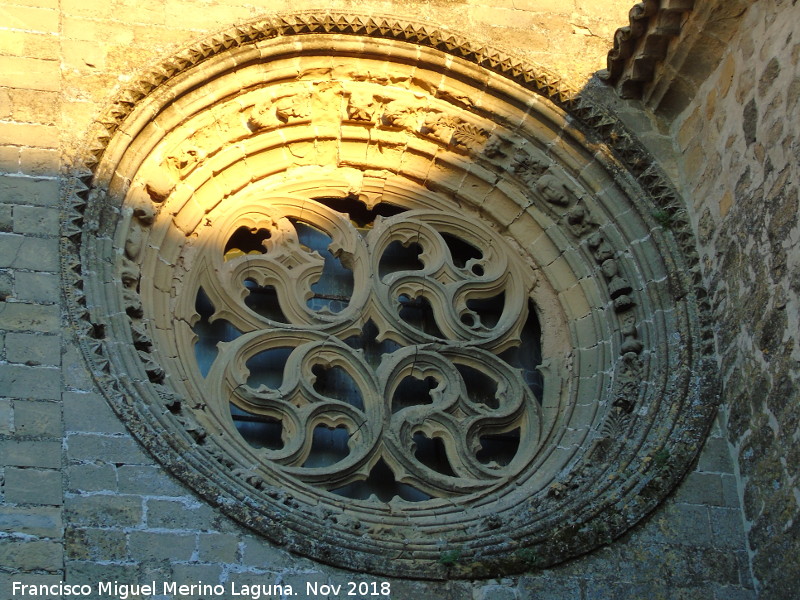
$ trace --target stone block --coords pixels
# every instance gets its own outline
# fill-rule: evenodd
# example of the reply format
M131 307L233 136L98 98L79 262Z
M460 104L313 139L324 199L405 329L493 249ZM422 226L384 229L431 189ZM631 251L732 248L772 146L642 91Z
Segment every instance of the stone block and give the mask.
M62 375L65 387L69 389L90 391L95 389L95 385L89 373L78 348L74 345L70 344L65 347L62 356L61 363ZM65 409L65 423L66 421L67 412ZM70 427L66 425L66 429L69 431Z
M7 145L26 146L38 148L58 148L59 142L58 129L54 126L26 123L6 122L0 124L0 145ZM4 63L8 61L10 57L0 57L0 72L2 72ZM51 61L40 61L35 62L49 64ZM16 59L19 60L32 61L35 59ZM56 67L58 73L58 63L53 63ZM34 78L37 71L33 71Z
M186 561L190 560L195 550L196 542L196 535L146 531L133 531L129 533L128 539L130 558L139 561Z
M58 369L45 367L31 367L26 365L6 364L0 366L0 393L10 397L19 398L50 399L59 399L61 391L60 373Z
M147 503L147 518L146 525L151 528L164 529L185 529L205 531L214 529L213 521L218 514L211 507L205 504L175 500L149 499Z
M12 120L23 122L31 122L50 125L59 123L61 100L59 93L46 91L16 88L7 90ZM45 38L45 36L34 36L38 38ZM32 56L29 52L26 56ZM49 173L54 176L57 173Z
M177 563L172 565L172 573L171 580L178 585L185 585L196 584L199 580L206 584L210 584L214 585L221 582L223 567L217 564Z
M100 581L136 582L138 577L139 565L131 564L115 564L108 561L99 562L85 561L74 561L66 560L64 582L76 585L85 584L89 585L96 590L96 585Z
M57 303L59 299L59 284L58 275L54 273L30 273L23 271L19 271L16 275L16 298L21 302L37 302L43 304L50 304Z
M57 366L60 362L60 337L56 336L40 335L24 333L11 333L6 334L6 357L9 362L16 363L22 363L29 366L40 365Z
M694 472L689 475L680 486L675 497L676 501L691 504L718 506L722 506L725 504L723 495L722 480L721 476L716 474Z
M698 471L720 473L726 473L728 474L733 472L731 458L727 440L723 438L709 438L706 443L704 448L701 453L697 469Z
M93 527L102 527L113 528L137 526L141 524L143 512L141 499L137 496L109 495L75 496L67 496L64 501L64 516L67 522L75 526L83 525Z
M62 567L62 542L37 540L24 540L0 539L0 565L6 568L17 569L28 572L37 570L51 572L59 571Z
M15 302L5 302L0 305L0 323L4 329L11 331L23 331L56 332L60 327L60 308L56 306L48 306Z
M117 469L119 490L121 493L125 493L158 496L183 496L188 493L180 484L173 479L159 466L123 465Z
M691 544L689 545L708 547L713 546L714 542L711 533L707 507L676 502L667 505L662 516L657 517L658 533L655 537L657 541L665 544L674 545Z
M11 272L7 271L0 271L0 301L4 301L13 294L13 277Z
M56 207L59 203L59 195L58 180L50 179L23 177L8 175L0 175L0 203L25 204Z
M36 58L13 56L0 56L0 86L14 87L19 85L20 81L24 81L26 89L49 91L58 91L60 87L60 66L58 61ZM32 140L30 134L21 132L12 127L2 132L3 127L0 131L0 139L4 143L23 145L27 142ZM57 133L52 132L46 140L49 147L54 148L58 145L52 141L57 138Z
M45 441L13 440L0 440L0 461L8 466L31 467L59 469L61 465L61 441Z
M725 507L734 508L739 508L741 504L739 494L739 489L737 480L735 476L723 474L721 477L723 490L723 503Z
M117 474L116 469L113 465L107 464L77 464L68 466L67 475L67 491L72 493L102 491L117 491Z
M59 225L59 217L58 210L54 208L34 206L16 205L14 208L14 232L23 234L46 235L53 236L58 235Z
M13 412L10 399L0 399L0 435L9 435L12 431L12 416Z
M14 205L8 204L0 204L0 232L11 232L13 228L13 209Z
M47 239L31 237L26 237L16 234L0 233L0 268L6 268L27 269L35 271L51 272L56 273L59 268L59 253L58 240L54 238Z
M64 538L66 558L73 560L121 561L127 557L126 539L125 532L118 530L87 528L67 528Z
M19 436L31 436L60 437L62 433L61 414L61 407L60 403L27 401L17 400L14 404L14 423L15 433Z
M504 585L493 584L491 585L485 585L478 588L473 595L474 600L518 600L518 595L514 589Z
M0 170L7 173L20 173L20 150L17 146L0 146ZM3 228L4 232L10 229Z
M237 535L218 533L200 533L198 541L198 554L200 562L217 563L234 563L238 561L239 543L239 539Z
M743 548L745 544L745 536L743 522L743 517L741 511L737 509L714 507L709 507L709 517L715 546L722 548L729 548L733 550Z
M60 471L54 470L42 470L30 468L19 468L7 467L5 471L5 500L10 503L21 504L60 505L62 501L62 476Z
M246 535L242 540L242 558L241 562L243 566L262 569L267 568L275 569L288 568L295 560L287 553L275 547L265 540Z
M52 507L18 507L4 506L0 514L0 532L19 534L48 538L60 538L63 532L63 528L60 508Z
M737 586L715 586L713 594L713 600L757 600L758 596L754 590L742 589Z
M33 573L34 574L16 573L12 576L8 576L4 573L0 580L0 598L15 598L13 588L13 583L16 582L25 585L56 585L63 580L63 575L59 574ZM17 593L16 598L22 597Z
M44 8L37 6L11 6L7 4L3 7L0 7L0 22L3 22L4 26L12 29L53 34L59 32L59 12L50 8Z
M70 461L85 462L101 461L119 464L148 464L153 461L147 458L134 440L126 435L69 434L67 441L67 454Z
M81 432L87 429L94 433L124 433L125 429L103 397L96 393L90 392L64 392L63 397L65 430L69 432Z

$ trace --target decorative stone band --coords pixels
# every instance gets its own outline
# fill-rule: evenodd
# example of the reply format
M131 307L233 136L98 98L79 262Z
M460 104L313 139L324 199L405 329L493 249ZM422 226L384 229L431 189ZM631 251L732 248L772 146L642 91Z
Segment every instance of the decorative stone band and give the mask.
M439 30L382 18L325 13L274 18L242 25L179 52L121 93L89 140L85 166L75 168L63 225L64 272L72 321L95 381L136 438L172 473L222 512L293 551L353 570L410 577L483 577L547 566L610 542L645 516L675 486L696 456L716 408L714 362L691 232L671 188L651 160L616 122L545 74L499 52Z

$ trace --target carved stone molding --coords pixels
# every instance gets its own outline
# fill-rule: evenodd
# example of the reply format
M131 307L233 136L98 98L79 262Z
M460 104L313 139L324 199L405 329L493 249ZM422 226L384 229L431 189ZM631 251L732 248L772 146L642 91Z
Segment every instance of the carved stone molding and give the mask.
M711 339L690 228L668 181L617 121L566 89L553 76L445 31L384 18L324 13L259 20L218 34L155 66L120 95L101 120L66 191L62 244L70 318L96 382L135 437L172 473L218 509L290 550L346 568L382 574L429 578L493 576L547 566L610 542L646 515L679 481L701 446L716 404Z
M630 24L617 30L614 36L614 45L608 56L607 69L599 74L600 78L615 86L622 98L641 98L644 86L654 81L656 65L665 59L670 42L680 34L686 13L693 10L695 0L646 0L635 5L629 13Z

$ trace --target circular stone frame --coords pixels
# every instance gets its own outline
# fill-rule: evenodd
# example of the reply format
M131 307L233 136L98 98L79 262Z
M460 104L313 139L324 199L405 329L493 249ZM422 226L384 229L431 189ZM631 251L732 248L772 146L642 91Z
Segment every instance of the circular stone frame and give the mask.
M445 30L389 18L347 14L309 13L258 20L221 32L153 67L121 92L100 120L66 190L62 238L63 274L70 318L87 364L108 402L143 446L176 477L225 514L287 549L343 568L383 575L429 579L487 577L546 567L613 541L646 516L678 483L698 455L718 403L712 336L692 232L680 200L654 162L616 120L547 72ZM509 240L538 282L529 294L543 326L542 440L532 459L512 477L482 492L416 503L359 501L338 497L288 476L235 440L219 436L202 400L187 395L186 354L191 354L192 336L169 320L180 309L180 274L191 271L182 254L225 207L271 197L355 198L369 208L381 202L470 214Z

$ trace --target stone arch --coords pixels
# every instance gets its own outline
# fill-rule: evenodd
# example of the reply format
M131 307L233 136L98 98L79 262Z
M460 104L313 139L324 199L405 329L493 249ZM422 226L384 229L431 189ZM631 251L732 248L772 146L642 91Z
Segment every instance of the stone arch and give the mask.
M88 364L109 402L144 446L177 477L226 514L290 550L347 568L411 578L480 577L544 567L610 542L644 517L679 481L700 447L716 404L711 344L693 240L679 200L657 166L615 119L561 84L556 76L456 35L414 23L355 15L311 13L256 21L221 32L154 67L121 93L100 121L66 193L68 212L61 229L70 313ZM285 458L249 447L230 424L224 399L246 387L247 359L277 343L318 349L329 365L346 367L358 386L380 385L361 410L343 407L325 425L346 428L351 453L366 438L373 440L348 472L301 472L303 458ZM394 373L422 355L430 368L409 367L411 376L437 374L453 389L461 381L447 362L478 370L517 344L526 309L541 321L542 397L531 400L514 365L499 366L497 404L514 406L499 417L459 396L424 423L440 423L448 457L477 452L478 433L522 429L521 450L483 479L466 477L471 458L464 455L453 475L433 476L413 461L410 441L395 455L388 450L409 420L381 417ZM404 215L431 236L420 245L439 269L422 279L443 292L429 300L443 335L396 334L387 324L378 333L406 348L384 353L377 367L348 352L346 342L370 319L393 314L388 301L369 303L383 288L373 269L362 272L385 227L388 243L403 240ZM247 313L241 286L216 313L239 325L240 341L216 346L234 367L209 380L195 370L197 293L242 262L224 260L226 245L242 227L267 241L268 272L286 311L293 291L299 296L288 328ZM348 267L358 285L339 316L298 308L322 271L318 261L283 285L276 266L317 260L295 242L292 220L304 220L330 234L332 254ZM327 482L361 482L383 457L399 482L416 482L430 497L417 502L338 498ZM497 324L481 329L457 319L473 309L456 292L462 281L506 294ZM297 394L273 394L268 401L284 402L296 434L314 419L297 415L314 402L313 377L299 368ZM344 199L370 212L383 203L407 212L381 220L361 236L347 228L355 213L330 208L325 198ZM447 233L473 241L487 261L471 274L440 243ZM218 300L242 281L231 278L219 285ZM500 264L494 281L485 273ZM469 433L457 441L459 425Z

